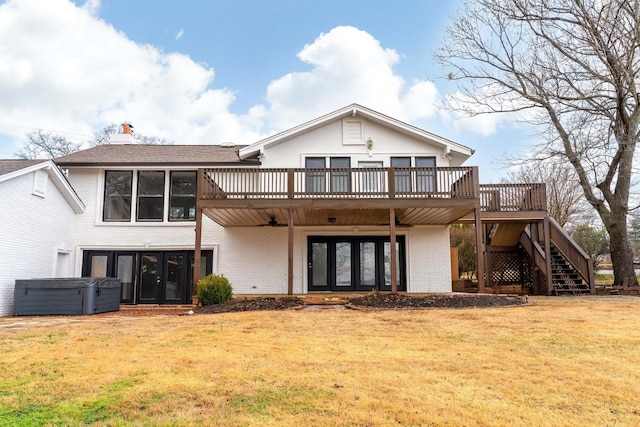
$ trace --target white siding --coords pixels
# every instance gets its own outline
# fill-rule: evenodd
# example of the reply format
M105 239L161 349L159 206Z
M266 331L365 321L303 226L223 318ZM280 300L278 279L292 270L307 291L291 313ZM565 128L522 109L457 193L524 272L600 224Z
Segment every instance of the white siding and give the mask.
M356 145L343 145L343 120L337 120L317 129L307 132L292 140L273 145L265 149L262 159L262 167L269 168L298 167L304 167L304 158L310 156L347 156L351 157L351 166L356 168L359 161L382 161L384 167L390 167L390 156L431 156L436 157L437 167L449 166L449 160L443 153L442 148L419 141L407 135L397 132L373 122L362 119L364 126L364 140L371 138L372 142L372 151L368 150L366 144Z
M52 182L47 182L45 194L37 196L33 194L34 186L34 173L32 172L0 183L0 228L2 226L0 244L0 315L13 315L13 292L16 279L44 278L55 276L57 271L63 270L66 266L68 272L70 268L62 259L58 260L58 252L65 253L72 248L73 225L76 215L63 196ZM49 180L48 175L40 170L35 172L43 172L39 175Z

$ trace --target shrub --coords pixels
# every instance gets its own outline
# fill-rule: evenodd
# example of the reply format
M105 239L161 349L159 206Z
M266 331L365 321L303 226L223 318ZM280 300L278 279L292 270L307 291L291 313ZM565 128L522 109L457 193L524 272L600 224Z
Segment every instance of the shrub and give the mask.
M224 303L231 299L232 295L232 287L227 278L222 275L211 274L198 281L197 288L197 296L199 301L203 306Z

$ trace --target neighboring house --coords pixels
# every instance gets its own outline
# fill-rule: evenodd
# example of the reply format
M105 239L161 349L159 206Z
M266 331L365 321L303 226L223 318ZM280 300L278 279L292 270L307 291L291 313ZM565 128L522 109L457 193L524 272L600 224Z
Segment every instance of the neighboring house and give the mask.
M0 316L13 314L13 300L15 279L23 279L74 276L72 256L74 251L73 234L76 217L84 211L84 205L60 170L52 161L38 160L0 160L0 226L2 230L0 241Z
M452 291L449 227L454 222L475 222L480 292L490 285L496 290L507 284L524 284L537 293L552 293L551 257L554 235L546 214L544 184L480 186L477 167L461 166L473 153L472 149L358 105L354 104L247 146L221 145L136 145L128 125L108 143L54 160L64 172L86 209L58 226L45 228L68 237L54 247L70 254L73 276L118 277L122 282L122 303L145 304L191 304L194 287L194 269L200 277L213 271L229 278L235 294L303 294L311 292L366 292L374 290L395 290L413 293ZM46 215L42 210L35 210L33 224ZM27 256L21 264L29 269L35 258Z

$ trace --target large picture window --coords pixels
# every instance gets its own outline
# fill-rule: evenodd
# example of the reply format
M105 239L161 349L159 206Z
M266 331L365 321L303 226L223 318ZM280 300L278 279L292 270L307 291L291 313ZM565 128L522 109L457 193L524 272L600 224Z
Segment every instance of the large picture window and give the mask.
M195 171L172 171L171 175L170 194L169 221L195 220L196 196L196 177L197 175Z
M137 209L137 217L138 221L162 221L164 208L164 177L165 175L163 171L140 171L138 176Z
M105 185L104 200L103 221L130 221L131 217L132 195L132 181L133 173L130 171L106 171L105 176Z
M129 222L133 221L142 222L195 221L197 171L141 171L105 171L104 194L102 219L106 222Z

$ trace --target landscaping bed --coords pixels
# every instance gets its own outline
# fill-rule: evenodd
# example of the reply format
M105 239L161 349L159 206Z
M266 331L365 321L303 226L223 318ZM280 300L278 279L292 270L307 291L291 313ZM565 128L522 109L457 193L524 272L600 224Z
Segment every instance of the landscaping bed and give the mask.
M476 307L480 308L512 306L522 305L527 303L527 297L518 297L494 295L457 295L453 294L439 295L413 296L402 294L370 294L363 296L350 299L349 303L355 306L359 306L390 309L411 308L471 308Z
M415 296L403 294L376 293L350 298L347 305L360 308L400 309L407 308L447 308L498 307L522 305L527 303L526 297L518 297L494 295L457 295L453 294L439 295ZM260 297L258 298L235 298L225 303L206 306L198 308L194 313L201 314L261 310L283 310L306 305L314 305L303 298L291 297Z
M266 310L283 310L304 305L304 300L294 297L257 297L255 298L234 298L224 303L205 306L199 308L194 312L197 314L205 314L243 311Z

